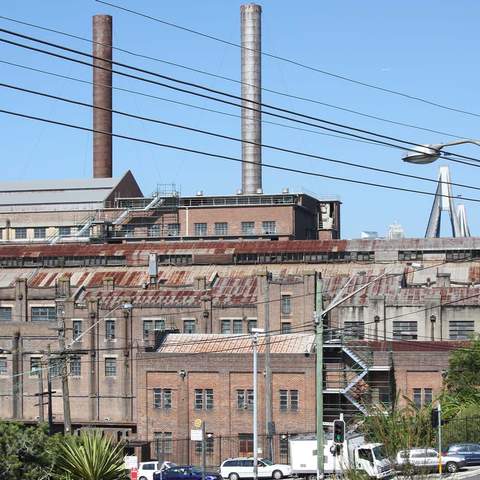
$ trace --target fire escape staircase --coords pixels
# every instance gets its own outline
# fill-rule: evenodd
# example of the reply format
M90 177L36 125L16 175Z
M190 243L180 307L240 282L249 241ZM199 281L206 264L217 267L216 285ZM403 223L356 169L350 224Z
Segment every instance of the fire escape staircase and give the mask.
M341 352L350 360L351 366L348 373L353 373L353 377L350 376L346 381L346 385L332 388L332 387L324 389L325 394L337 393L342 395L360 411L364 414L367 414L367 409L353 396L352 391L356 385L358 385L369 372L369 367L367 361L359 355L360 354L347 346L343 345L339 346Z

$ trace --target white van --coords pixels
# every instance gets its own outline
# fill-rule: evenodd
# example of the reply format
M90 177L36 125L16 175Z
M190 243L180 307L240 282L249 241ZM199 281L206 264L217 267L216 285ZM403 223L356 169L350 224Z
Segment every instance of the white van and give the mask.
M161 471L176 465L173 463L168 461L164 462L159 466L159 461L149 461L147 462L140 462L138 470L138 480L153 480L153 473Z
M241 478L253 478L253 457L249 457L247 458L231 458L224 461L220 467L220 473L222 477L231 480L238 480ZM258 478L271 478L278 480L284 477L288 477L292 474L292 469L290 465L278 464L273 464L270 460L264 459L258 459Z

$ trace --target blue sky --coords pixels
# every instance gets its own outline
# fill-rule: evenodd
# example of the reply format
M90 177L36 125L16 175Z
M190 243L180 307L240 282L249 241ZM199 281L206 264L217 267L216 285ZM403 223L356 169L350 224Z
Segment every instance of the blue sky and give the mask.
M464 0L405 0L398 2L348 0L331 2L266 0L259 3L263 6L263 50L329 71L474 112L480 113L478 56L479 40L477 31L480 3ZM114 16L114 43L118 47L238 79L240 75L240 50L101 5L95 1L21 0L3 3L0 14L91 38L91 15L104 12ZM447 111L352 84L265 57L263 61L263 86L402 122L410 123L468 138L479 138L479 118ZM362 230L375 230L384 235L390 223L397 221L403 225L408 236L423 236L433 198L263 169L264 191L278 192L285 187L313 192L319 195L339 195L343 203L342 220L344 238L358 238ZM91 134L0 115L0 117L2 137L2 176L3 180L91 177ZM240 185L240 165L115 139L114 144L114 175L131 168L146 195L160 183L176 183L186 195L203 189L206 194L233 193ZM263 142L353 162L435 178L440 162L427 166L410 166L400 161L402 151L264 124ZM115 3L235 42L239 42L239 0L170 1L110 0ZM237 119L116 91L113 105L118 109L239 137L241 120ZM381 122L329 108L265 93L264 102L334 121L420 143L442 143L453 138ZM240 156L240 144L129 119L115 117L114 132L228 155ZM434 192L435 184L351 168L263 149L263 159L267 162L334 175ZM91 111L0 88L0 102L3 108L83 125L91 127ZM27 71L0 63L2 81L90 102L91 86ZM90 69L0 43L0 59L87 80L91 79ZM114 59L237 94L240 85L116 52ZM233 113L236 109L124 78L113 79L116 86ZM1 26L90 52L90 44L1 20ZM477 186L478 169L451 162L452 181ZM479 203L466 202L472 234L479 233ZM455 152L480 157L478 146L455 147ZM480 199L480 191L454 187L454 193Z

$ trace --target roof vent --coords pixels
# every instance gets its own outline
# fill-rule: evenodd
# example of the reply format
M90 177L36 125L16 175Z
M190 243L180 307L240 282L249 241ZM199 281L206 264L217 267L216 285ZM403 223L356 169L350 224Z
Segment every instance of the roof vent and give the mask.
M236 191L236 195L242 195L243 193L242 189L237 189Z
M203 196L204 194L203 190L200 190L196 192L196 196Z
M289 194L289 189L290 188L286 187L282 189L282 194Z
M263 194L263 192L262 188L258 188L257 190L256 188L256 194Z

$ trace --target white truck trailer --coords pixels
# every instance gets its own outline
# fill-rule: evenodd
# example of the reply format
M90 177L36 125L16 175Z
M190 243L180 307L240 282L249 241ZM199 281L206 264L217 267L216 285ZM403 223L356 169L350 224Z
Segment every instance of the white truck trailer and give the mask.
M341 446L335 447L332 434L326 433L324 443L324 469L325 475L340 475L350 469L363 471L368 477L376 479L384 479L394 475L394 470L390 460L384 456L382 444L376 443L365 443L363 435L349 435ZM289 439L289 448L290 462L293 474L308 480L315 480L317 471L317 449L316 436L299 436Z

